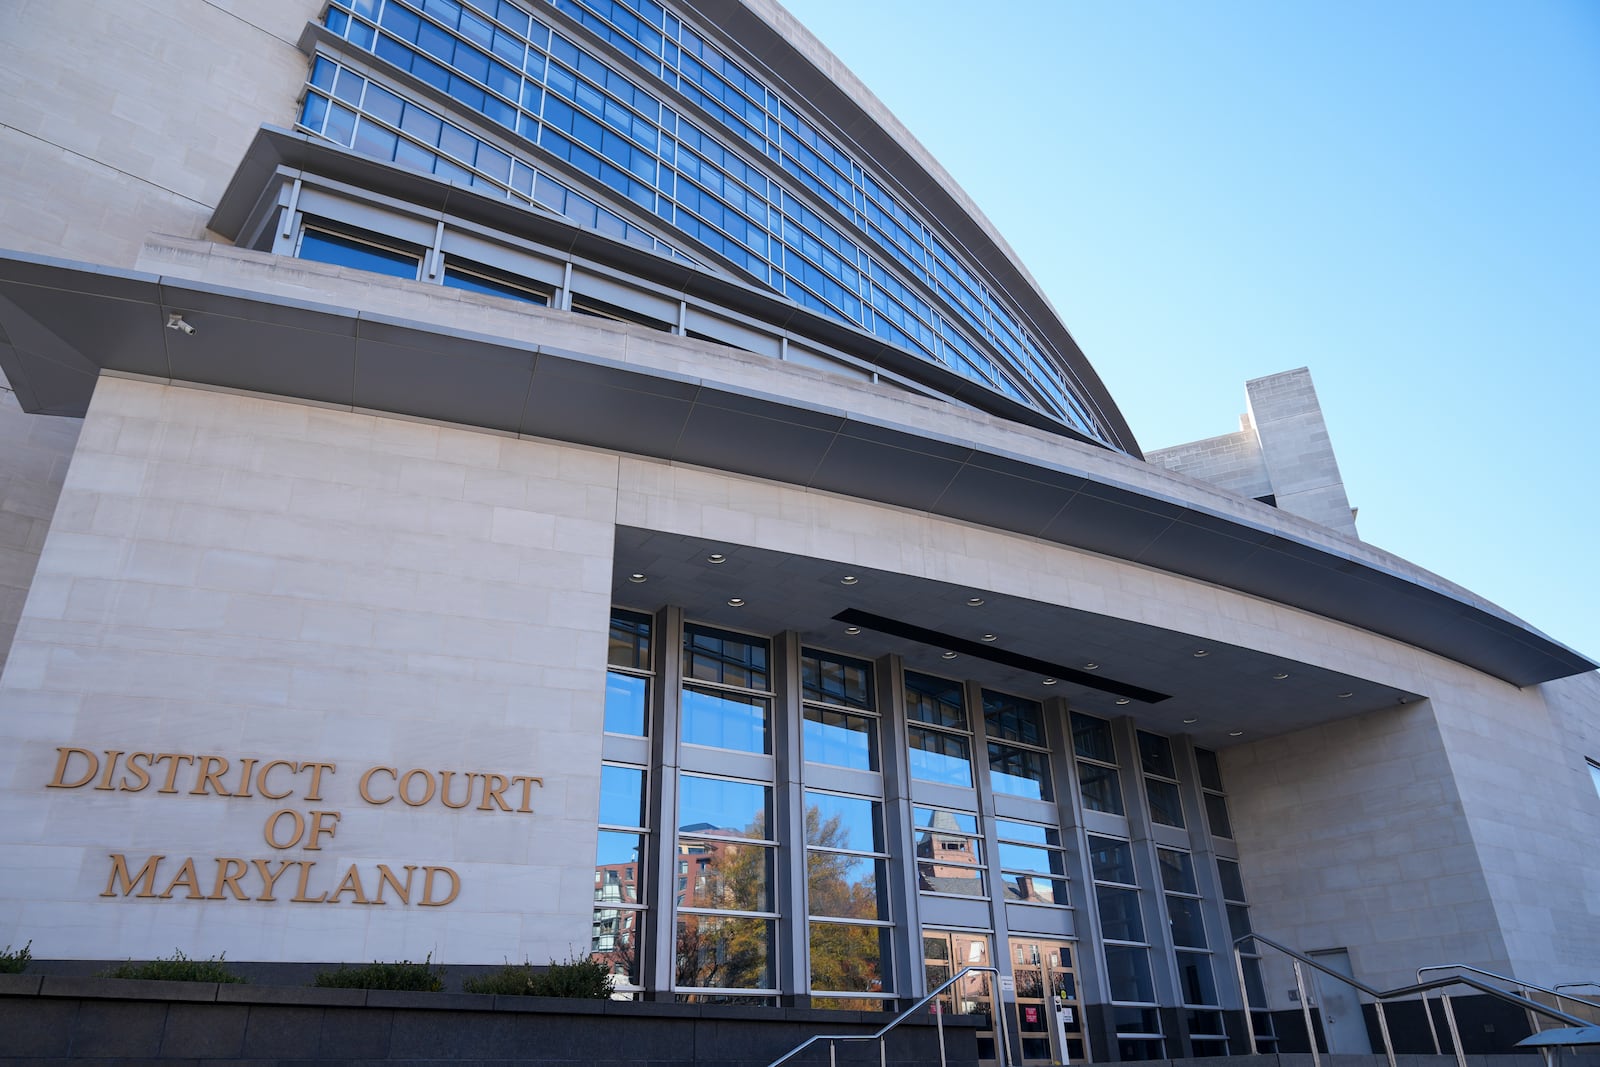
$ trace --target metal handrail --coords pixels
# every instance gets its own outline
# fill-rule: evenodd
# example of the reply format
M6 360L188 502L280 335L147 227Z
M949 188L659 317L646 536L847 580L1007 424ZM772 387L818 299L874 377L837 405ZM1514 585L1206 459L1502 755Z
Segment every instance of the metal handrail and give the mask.
M1600 983L1568 983L1549 988L1466 964L1441 964L1419 968L1417 972L1419 983L1424 972L1444 970L1466 971L1507 983L1520 990L1525 997L1530 990L1548 994L1554 998L1558 1008L1568 1000L1575 1001L1590 1007L1600 1007L1600 1003L1577 996L1560 993L1560 989L1583 985L1600 985ZM1439 1047L1438 1037L1433 1021L1431 1011L1425 1008L1425 1016L1437 1051ZM1538 1032L1537 1020L1529 1016L1530 1031ZM1427 999L1425 994L1421 997L1425 1004Z
M996 1025L996 1039L1000 1067L1009 1067L1008 1037L1005 1026L1004 1007L999 998L999 968L992 966L971 965L962 969L898 1015L879 1030L871 1034L816 1034L766 1066L777 1067L818 1042L825 1041L880 1041L880 1063L886 1055L882 1042L885 1035L928 1004L966 975L976 972L986 972L995 975L995 987L990 993Z
M1248 941L1260 942L1289 956L1292 960L1314 1067L1322 1067L1306 994L1301 964L1307 965L1361 991L1372 997L1389 1067L1396 1067L1396 1059L1383 1008L1383 1001L1419 994L1432 1028L1431 1013L1427 1008L1426 992L1458 984L1462 984L1530 1011L1577 1026L1591 1025L1587 1021L1464 975L1455 975L1385 991L1376 989L1350 976L1342 974L1297 951L1260 934L1250 933L1234 939L1233 946L1247 1030L1253 1055L1259 1052L1243 976L1242 945ZM1467 1067L1449 995L1441 993L1458 1067ZM1435 1032L1435 1048L1439 1048Z

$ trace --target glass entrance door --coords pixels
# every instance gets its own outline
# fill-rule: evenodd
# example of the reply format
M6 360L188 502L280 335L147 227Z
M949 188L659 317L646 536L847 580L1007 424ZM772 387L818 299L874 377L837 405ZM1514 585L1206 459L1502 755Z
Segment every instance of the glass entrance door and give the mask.
M924 929L923 936L927 989L934 989L964 968L973 965L992 966L988 934ZM978 1056L981 1063L994 1063L997 1059L993 1019L992 974L981 972L965 976L940 997L941 1011L954 1014L971 1014L983 1016L988 1021L977 1033Z
M1014 1018L1024 1064L1083 1063L1089 1057L1083 1026L1083 1012L1076 979L1072 946L1070 942L1013 936L1010 943L1016 997Z

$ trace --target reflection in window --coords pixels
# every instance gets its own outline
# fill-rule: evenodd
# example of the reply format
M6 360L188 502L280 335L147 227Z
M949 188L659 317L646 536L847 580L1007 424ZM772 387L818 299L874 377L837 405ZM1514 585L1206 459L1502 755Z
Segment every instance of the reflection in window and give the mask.
M1104 720L1075 712L1070 715L1082 800L1086 809L1121 816L1124 810L1111 724Z
M821 999L813 1001L814 1006L873 1010L885 1006L884 1000L892 991L885 980L883 960L891 951L891 931L887 892L887 854L883 849L881 803L866 798L806 790L805 806L810 991Z
M1065 854L1061 848L1059 831L1051 827L997 818L998 858L1002 869L1003 891L1006 899L1017 902L1068 905L1070 901L1066 872Z
M447 265L443 273L442 283L447 287L543 306L549 305L549 295L506 280L502 280L478 270L470 270L457 266Z
M1158 824L1182 828L1186 826L1177 781L1177 774L1170 739L1140 730L1137 735L1151 821Z
M913 779L963 787L972 787L971 764L971 745L963 684L907 670L903 682L908 722L922 725L908 725L909 768Z
M978 835L976 817L971 814L917 806L913 810L915 824L914 849L917 859L918 887L921 892L981 897L986 895L984 877L982 840Z
M912 777L920 780L969 788L972 784L970 765L970 743L966 737L912 725L908 730L909 764Z
M377 238L364 239L306 226L301 233L296 257L416 281L421 259L419 252L401 250L384 244Z
M594 908L591 935L590 958L604 964L613 976L613 988L620 995L635 993L642 987L641 950L647 912L648 829L646 823L646 773L643 767L602 763L598 834L594 872Z
M814 762L865 770L876 769L875 719L830 708L807 706L804 711L804 722L802 744L806 759Z
M682 724L681 729L682 739L685 743L757 753L768 752L768 700L764 697L685 686L681 708Z
M775 978L771 964L771 948L775 922L761 918L717 917L680 913L677 924L675 954L675 985L680 989L743 990L775 991Z

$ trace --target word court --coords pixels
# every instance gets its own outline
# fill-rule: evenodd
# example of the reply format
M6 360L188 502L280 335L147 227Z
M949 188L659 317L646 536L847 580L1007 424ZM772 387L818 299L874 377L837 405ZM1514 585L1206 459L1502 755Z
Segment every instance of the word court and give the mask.
M278 854L264 858L229 856L175 858L158 853L131 859L124 853L109 853L107 881L100 896L155 899L288 901L292 903L444 906L456 900L463 889L459 873L448 866L414 863L347 864L330 871L315 858L285 858L284 851L319 852L338 832L341 810L300 806L329 803L338 795L339 765L335 761L248 757L233 759L217 754L118 750L61 746L47 788L103 792L292 802L269 813L262 826L263 841ZM354 796L370 807L391 810L435 806L461 811L532 815L535 787L544 788L541 776L458 771L371 765L356 778Z

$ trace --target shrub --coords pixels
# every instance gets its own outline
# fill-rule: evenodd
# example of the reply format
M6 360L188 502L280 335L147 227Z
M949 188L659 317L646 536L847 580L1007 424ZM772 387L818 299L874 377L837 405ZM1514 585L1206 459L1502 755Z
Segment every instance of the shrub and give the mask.
M25 970L31 960L31 940L19 949L13 950L10 945L6 946L5 950L0 952L0 974L9 974L20 973Z
M612 992L612 975L603 963L588 959L559 962L552 961L544 972L538 972L527 962L521 965L507 965L491 975L465 981L463 987L468 993L595 999L608 999Z
M325 988L352 988L405 991L438 992L444 988L442 977L443 969L431 966L431 954L422 963L414 963L410 961L378 962L357 967L341 966L337 970L319 972L312 985Z
M148 962L136 963L131 960L101 974L101 977L131 979L238 984L244 984L248 980L231 972L224 962L225 955L203 960L190 959L180 950L176 950L171 958L158 958Z

